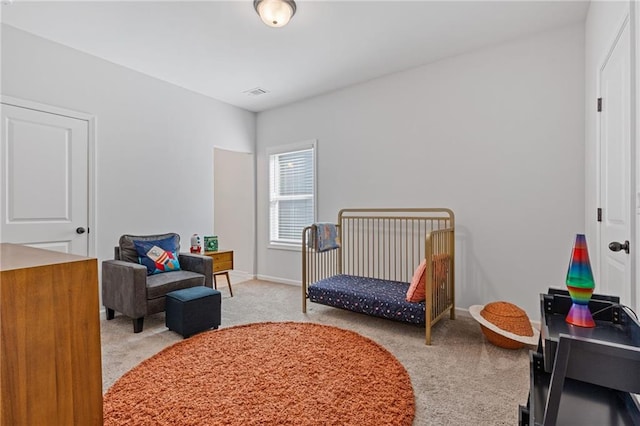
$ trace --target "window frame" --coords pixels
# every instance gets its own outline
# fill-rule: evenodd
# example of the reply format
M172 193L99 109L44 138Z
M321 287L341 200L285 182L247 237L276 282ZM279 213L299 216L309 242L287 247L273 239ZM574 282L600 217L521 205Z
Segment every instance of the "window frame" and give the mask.
M302 237L302 229L298 240L294 242L272 239L272 223L273 225L272 214L273 191L272 184L272 156L312 149L312 164L313 170L312 177L313 193L311 197L313 201L312 220L309 225L315 222L317 217L317 196L318 192L317 187L317 159L318 143L316 139L312 139L296 143L271 147L267 149L267 180L268 190L267 205L268 217L267 236L268 248L274 249L293 250L301 251Z

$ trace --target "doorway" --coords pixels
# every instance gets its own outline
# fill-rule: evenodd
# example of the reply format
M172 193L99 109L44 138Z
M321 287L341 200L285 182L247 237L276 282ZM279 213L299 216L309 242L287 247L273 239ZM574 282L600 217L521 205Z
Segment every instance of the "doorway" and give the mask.
M223 149L214 148L214 231L218 238L220 248L234 250L234 281L242 281L253 278L255 267L255 220L254 155L250 153L231 151Z

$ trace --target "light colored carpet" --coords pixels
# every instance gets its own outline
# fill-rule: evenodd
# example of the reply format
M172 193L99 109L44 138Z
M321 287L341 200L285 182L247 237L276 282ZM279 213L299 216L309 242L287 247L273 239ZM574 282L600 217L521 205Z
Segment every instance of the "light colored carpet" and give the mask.
M107 391L104 398L104 426L136 425L141 426L212 425L245 426L280 425L298 426L341 425L347 426L378 425L412 426L415 411L414 394L408 373L392 354L376 342L350 330L307 322L261 322L201 333L167 348L130 370ZM216 357L220 363L210 363L210 357Z
M518 416L518 405L527 402L529 381L528 349L514 350L501 349L488 343L473 318L462 317L453 321L446 319L437 324L433 331L433 346L424 345L424 329L417 326L381 319L312 303L308 305L307 314L301 314L301 291L299 287L254 280L233 284L234 297L229 297L228 289L222 288L222 327L258 322L285 321L313 322L353 330L381 344L401 362L409 373L414 390L416 406L414 425L516 425ZM124 373L169 345L182 340L181 336L167 329L164 324L164 313L146 318L143 333L133 334L131 319L118 315L112 321L101 320L103 371L103 387L105 391ZM214 410L216 401L210 401ZM221 362L213 358L210 362Z

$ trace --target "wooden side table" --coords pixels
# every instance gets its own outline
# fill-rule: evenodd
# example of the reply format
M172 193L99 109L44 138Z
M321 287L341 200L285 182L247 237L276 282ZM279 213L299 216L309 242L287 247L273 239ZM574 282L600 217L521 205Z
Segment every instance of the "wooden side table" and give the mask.
M213 260L213 272L214 288L217 289L217 275L225 275L228 285L231 297L233 297L232 289L229 276L229 271L233 269L233 250L220 250L216 251L212 251L204 252L203 254L212 258Z

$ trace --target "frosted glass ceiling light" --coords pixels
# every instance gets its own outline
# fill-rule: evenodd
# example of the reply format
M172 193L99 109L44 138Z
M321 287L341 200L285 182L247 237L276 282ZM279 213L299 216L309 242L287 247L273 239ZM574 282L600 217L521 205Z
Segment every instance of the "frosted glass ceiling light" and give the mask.
M296 3L292 0L254 0L254 8L265 24L271 27L282 27L287 24L296 11Z

